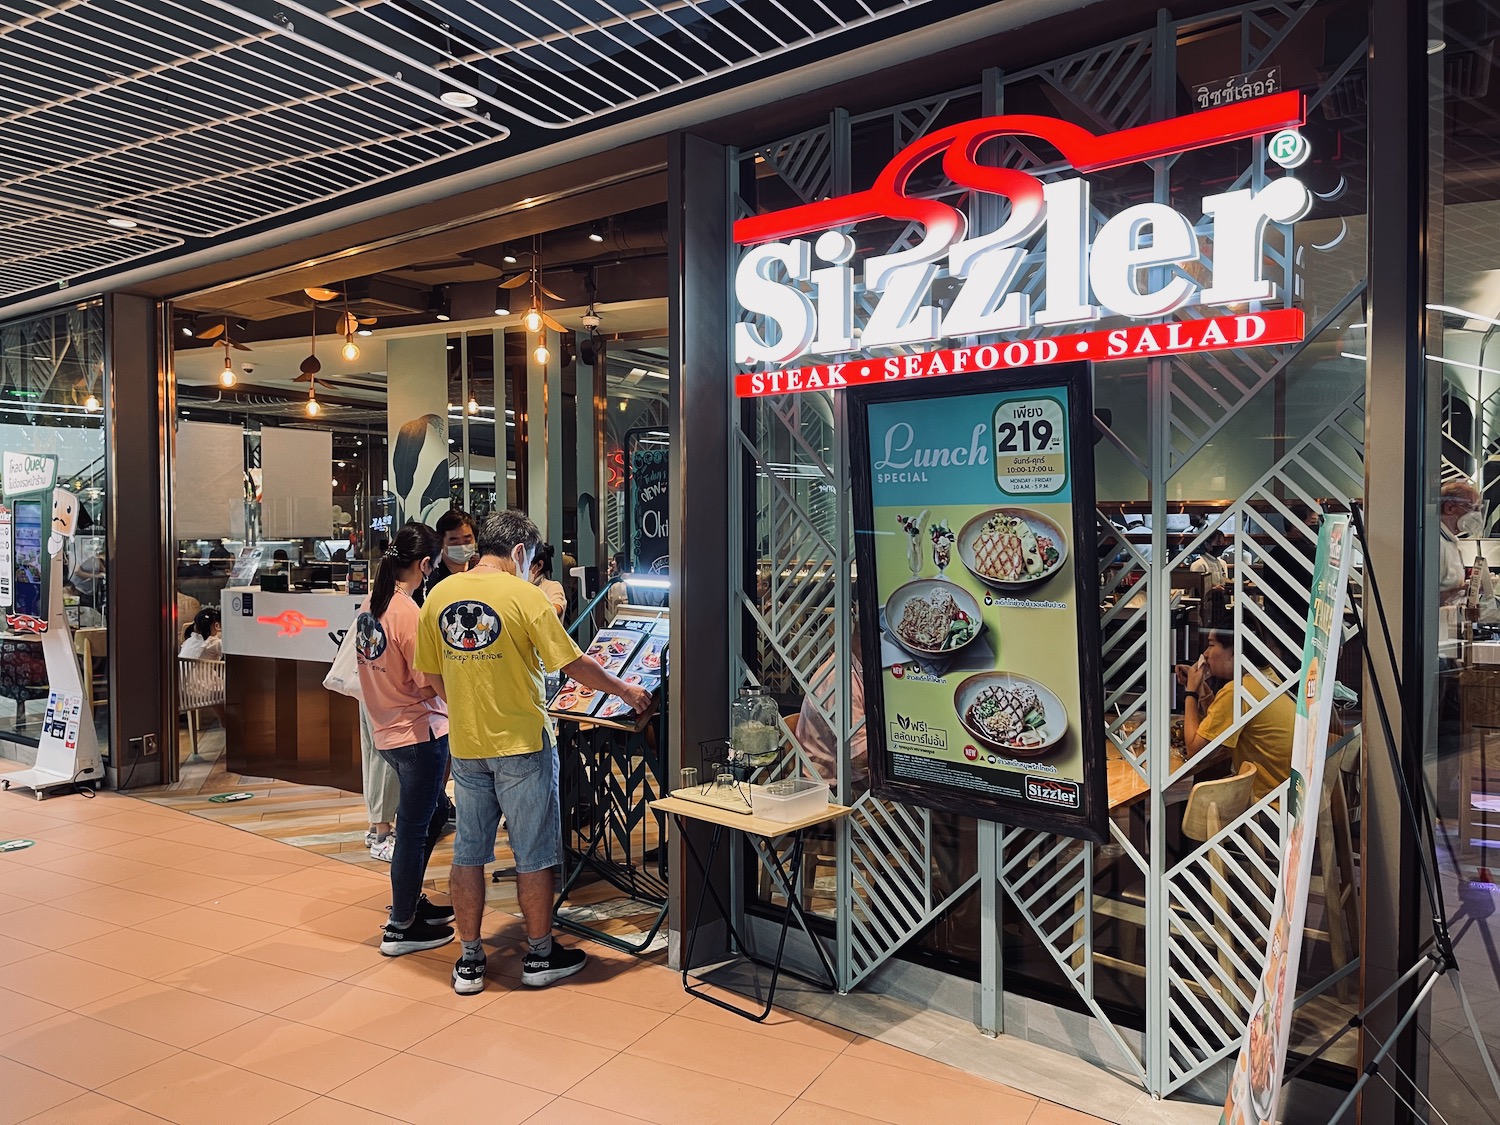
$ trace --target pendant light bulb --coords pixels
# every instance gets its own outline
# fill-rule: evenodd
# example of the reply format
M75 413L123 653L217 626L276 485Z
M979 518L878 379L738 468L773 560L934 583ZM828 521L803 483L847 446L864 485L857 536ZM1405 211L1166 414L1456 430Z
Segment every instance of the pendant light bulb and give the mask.
M539 310L534 306L525 314L524 323L527 333L536 334L542 330L543 325L542 316Z
M533 358L536 364L540 366L546 365L550 359L550 350L543 344L539 344L533 353Z
M354 341L351 333L346 336L346 341L341 350L341 354L344 360L348 362L353 362L359 359L360 355L360 350Z
M310 417L316 417L320 412L321 407L315 397L315 393L310 391L309 399L306 405L306 414Z
M477 401L473 396L468 400L467 407L467 412L471 415L476 415L480 412L480 407Z
M219 382L222 387L229 388L235 386L237 382L237 376L233 368L231 359L226 355L224 367L219 376Z
M83 405L85 410L91 413L100 411L101 406L100 401L97 396L91 393L85 399Z

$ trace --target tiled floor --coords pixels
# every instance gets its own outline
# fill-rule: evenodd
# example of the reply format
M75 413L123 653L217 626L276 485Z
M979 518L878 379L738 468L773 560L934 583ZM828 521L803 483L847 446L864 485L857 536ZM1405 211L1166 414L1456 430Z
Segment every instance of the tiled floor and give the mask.
M145 1125L363 1125L369 1123L527 1122L536 1125L628 1123L846 1125L973 1119L1016 1125L1077 1125L1100 1120L813 1020L783 1012L758 1026L683 995L676 975L658 965L591 947L592 964L575 978L542 992L519 986L519 918L492 908L485 918L491 981L477 997L456 997L448 984L454 949L384 960L375 949L389 884L384 874L117 793L34 802L28 795L0 792L0 839L25 836L36 846L0 855L0 1125Z
M386 876L388 865L372 859L364 840L369 816L362 795L332 788L236 774L227 770L223 756L224 732L216 727L200 734L200 753L207 761L181 765L179 781L171 785L133 791L135 795L157 804L252 833L266 840L279 841ZM648 904L623 899L605 883L580 881L571 892L563 915L634 943L655 923L657 911ZM513 879L487 885L487 901L492 909L515 912L516 904ZM440 841L431 864L437 890L446 891L446 875L452 852L452 835ZM199 874L237 876L234 860L210 857L183 869ZM252 792L251 800L224 804L213 804L211 797L232 792ZM513 862L503 831L497 842L497 865L504 868ZM655 821L649 817L640 829L645 846L655 846ZM187 759L188 745L185 731L179 737L179 760ZM258 868L268 882L275 865L262 862ZM658 936L657 948L665 948L665 934Z

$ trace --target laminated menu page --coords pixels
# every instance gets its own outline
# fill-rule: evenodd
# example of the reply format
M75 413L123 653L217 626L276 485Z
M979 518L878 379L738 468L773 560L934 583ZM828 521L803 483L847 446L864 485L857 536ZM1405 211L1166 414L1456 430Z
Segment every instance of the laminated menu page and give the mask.
M667 641L666 636L648 635L620 676L626 683L641 687L655 696L661 688ZM596 718L631 724L633 729L638 719L629 703L617 696L607 696L596 712Z

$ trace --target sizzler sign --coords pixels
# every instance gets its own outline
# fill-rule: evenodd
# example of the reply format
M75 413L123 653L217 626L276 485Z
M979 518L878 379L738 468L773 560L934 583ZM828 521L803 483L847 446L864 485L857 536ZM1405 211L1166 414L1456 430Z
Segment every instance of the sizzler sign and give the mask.
M1303 182L1286 175L1263 186L1203 196L1212 250L1204 251L1193 218L1160 202L1133 205L1094 229L1087 174L1301 126L1306 108L1300 92L1288 92L1100 136L1056 118L1007 114L956 125L921 138L899 153L866 191L739 220L734 224L734 242L746 247L735 272L735 294L745 314L734 330L734 359L743 366L773 368L736 375L736 394L745 397L1075 360L1106 360L1296 342L1304 335L1303 313L1293 308L1214 314L1214 308L1279 300L1278 286L1261 276L1267 224L1293 224L1308 214L1315 198ZM922 164L940 156L945 176L961 187L1009 199L1009 215L996 230L971 235L964 213L945 202L906 195L907 183ZM864 260L862 289L874 299L869 315L856 325L855 242L842 228L873 218L920 223L924 235L918 245ZM984 143L1005 136L1029 136L1051 143L1079 174L1045 183L1029 173L975 162ZM1107 315L1147 322L1122 328L1055 334L920 353L868 358L869 351L947 340L1093 324ZM1022 277L1032 239L1046 235L1039 261L1041 302L1034 308ZM932 302L932 286L942 276L960 282L945 312ZM859 351L847 360L790 368L784 366L806 354L837 358ZM1162 322L1163 317L1190 306L1203 306L1209 315ZM1201 262L1208 273L1202 285L1180 270Z

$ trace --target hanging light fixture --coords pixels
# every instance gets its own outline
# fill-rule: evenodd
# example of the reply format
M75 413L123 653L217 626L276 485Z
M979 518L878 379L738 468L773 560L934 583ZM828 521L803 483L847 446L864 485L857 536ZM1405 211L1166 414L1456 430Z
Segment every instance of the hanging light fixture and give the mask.
M544 366L548 363L551 357L550 352L544 343L539 343L533 353L533 358L537 365Z
M310 388L308 401L305 408L306 414L310 417L316 417L319 413L321 408L315 396L315 386Z
M346 292L344 299L344 310L339 326L344 336L345 342L341 350L341 356L347 362L353 362L358 360L360 356L360 350L354 341L354 334L359 325L357 320L349 311Z
M506 288L503 283L497 284L496 291L494 312L496 316L504 316L509 315L510 309L510 303L508 294Z
M542 330L543 324L543 318L540 309L535 305L525 314L524 323L527 333L536 334Z
M83 403L85 411L91 413L98 412L101 408L101 404L99 399L94 393L88 394Z
M471 415L476 415L480 412L480 407L477 399L471 396L467 404L467 412Z
M237 384L237 376L233 368L231 356L227 345L225 351L224 366L219 376L219 384L225 388L231 388Z
M589 232L587 236L589 241L596 243L603 243L605 239L602 223L597 220L590 224Z

